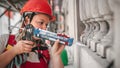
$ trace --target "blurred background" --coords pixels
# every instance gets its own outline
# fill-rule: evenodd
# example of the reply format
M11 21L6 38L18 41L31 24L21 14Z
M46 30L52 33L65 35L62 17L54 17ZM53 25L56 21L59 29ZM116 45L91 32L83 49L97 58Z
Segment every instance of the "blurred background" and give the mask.
M66 60L68 61L64 63L65 68L120 68L120 58L119 60L120 54L120 32L119 28L120 30L120 0L48 0L51 6L53 11L53 15L56 17L56 21L54 21L48 25L47 30L57 33L64 33L74 38L74 42L72 46L70 47L66 46L65 50L66 50L67 55L67 59L65 59L62 61ZM22 18L20 14L20 11L23 6L28 0L0 0L0 35L3 34L8 34L10 33L15 34L18 32L18 28L19 28L22 22Z

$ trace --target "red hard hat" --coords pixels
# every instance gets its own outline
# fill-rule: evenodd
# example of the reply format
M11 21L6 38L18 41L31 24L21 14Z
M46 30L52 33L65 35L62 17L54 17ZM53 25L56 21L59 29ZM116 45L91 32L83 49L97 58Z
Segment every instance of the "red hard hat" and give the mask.
M25 13L26 12L37 12L46 14L50 16L52 20L52 18L53 18L51 6L49 4L46 0L28 0L28 1L21 10L21 14Z

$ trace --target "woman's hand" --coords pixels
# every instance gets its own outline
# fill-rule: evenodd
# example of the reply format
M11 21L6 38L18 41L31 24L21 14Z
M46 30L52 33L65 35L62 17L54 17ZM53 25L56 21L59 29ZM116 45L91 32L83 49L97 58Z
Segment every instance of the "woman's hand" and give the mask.
M33 47L33 44L35 44L31 41L23 40L19 41L18 41L16 45L13 47L14 51L16 54L16 55L19 54L32 52L31 51Z
M60 56L61 53L65 46L65 45L59 43L59 39L58 41L57 39L53 46L51 50L52 57L53 56Z
M65 45L59 44L59 40L57 40L54 44L51 50L51 59L52 63L50 64L52 64L52 68L64 68L64 65L63 64L60 56L63 49L64 49Z

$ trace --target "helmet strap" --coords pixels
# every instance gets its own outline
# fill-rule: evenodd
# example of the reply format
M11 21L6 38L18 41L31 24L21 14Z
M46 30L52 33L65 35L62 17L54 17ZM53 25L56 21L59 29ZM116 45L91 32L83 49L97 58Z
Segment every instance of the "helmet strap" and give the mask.
M33 11L30 17L30 24L32 20L35 15L35 13Z
M25 12L23 15L23 21L27 20L26 19L27 16L30 20L29 24L30 23L31 23L32 20L35 15L35 12Z

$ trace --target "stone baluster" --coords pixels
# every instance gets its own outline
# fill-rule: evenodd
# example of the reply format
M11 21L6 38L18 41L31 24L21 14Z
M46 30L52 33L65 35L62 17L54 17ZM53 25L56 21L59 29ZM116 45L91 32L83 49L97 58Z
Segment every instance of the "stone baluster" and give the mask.
M86 35L83 39L83 43L89 47L89 45L87 45L87 40L90 39L91 36L93 32L94 26L92 22L88 21L87 22L90 28Z
M100 18L100 15L98 9L97 0L94 0L90 1L91 10L90 8L92 16L91 22L95 23L94 24L94 29L93 34L92 34L90 39L87 40L87 45L90 45L90 47L94 52L95 48L95 45L91 45L91 41L95 40L93 39L93 35L94 37L96 34L96 33L100 31L100 22L96 22L100 20L99 16ZM93 41L95 42L97 41Z
M109 0L99 0L98 3L99 7L99 11L102 16L104 19L106 23L106 27L107 25L106 29L108 30L107 34L102 38L104 39L101 39L101 42L97 44L97 52L100 56L105 57L106 57L107 49L110 48L113 43L113 39L112 41L113 35L113 28L112 24L113 26L112 19L112 13L109 6L108 1ZM108 27L109 28L107 28L107 27ZM109 53L109 52L108 51L108 53ZM108 55L108 57L109 57L109 56ZM110 60L109 59L109 61L110 61Z
M82 32L80 37L80 41L83 42L83 40L82 39L85 34L87 30L88 29L90 28L86 27L87 26L83 21L83 16L82 3L81 4L82 0L79 0L79 13L80 11L79 15L80 13L80 17L81 23L83 23L85 26L85 28L83 32Z
M87 23L83 22L85 26L85 29L80 37L80 41L85 44L83 40L83 39L87 34L90 29L90 25Z
M82 35L80 37L80 41L83 42L84 42L83 39L87 34L89 30L90 29L89 24L86 23L86 18L87 20L86 16L84 4L84 0L80 0L79 2L80 10L79 8L80 14L80 18L82 22L85 26L85 30L84 30Z
M90 8L89 0L84 0L85 5L84 5L85 7L86 17L87 15L86 24L87 22L90 27L89 33L88 31L87 34L83 39L84 40L84 44L88 46L89 48L89 45L87 45L87 41L89 38L89 37L93 30L93 24L94 23L90 22L91 14L90 10L89 12Z
M89 32L88 30L86 34L83 38L83 42L86 46L87 45L87 41L89 38L89 37L93 30L93 24L94 23L90 22L91 14L90 13L92 12L89 12L90 6L88 0L83 0L84 4L84 8L86 13L86 19L85 20L87 24L89 27Z

